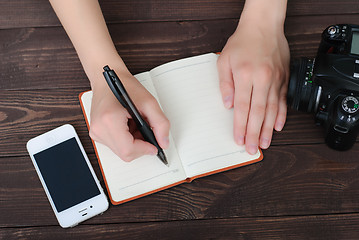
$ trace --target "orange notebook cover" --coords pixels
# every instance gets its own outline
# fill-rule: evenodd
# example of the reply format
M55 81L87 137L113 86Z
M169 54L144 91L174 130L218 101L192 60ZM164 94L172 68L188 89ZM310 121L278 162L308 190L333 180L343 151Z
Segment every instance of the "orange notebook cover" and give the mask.
M263 159L263 155L259 148L257 155L249 155L243 147L235 144L233 138L233 110L228 110L223 107L218 85L218 76L216 66L217 54L210 53L171 62L155 68L148 72L134 75L158 101L171 124L170 137L170 147L165 150L170 167L165 166L156 156L144 156L129 163L123 161L108 148L100 143L93 142L96 154L111 202L115 205L130 201L174 186L186 182L190 182L195 179L257 162ZM88 129L90 125L90 115L92 96L92 90L80 94L79 98Z

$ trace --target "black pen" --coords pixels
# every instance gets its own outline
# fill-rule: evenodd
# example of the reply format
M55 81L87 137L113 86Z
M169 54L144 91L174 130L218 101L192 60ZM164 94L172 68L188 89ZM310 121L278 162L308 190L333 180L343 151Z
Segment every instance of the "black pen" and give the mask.
M138 129L146 141L154 145L158 150L157 156L164 164L168 166L168 162L163 150L159 145L150 126L142 117L125 89L122 83L114 71L112 70L107 65L103 68L104 70L103 74L110 88L116 97L123 107L127 109L132 118L135 122Z

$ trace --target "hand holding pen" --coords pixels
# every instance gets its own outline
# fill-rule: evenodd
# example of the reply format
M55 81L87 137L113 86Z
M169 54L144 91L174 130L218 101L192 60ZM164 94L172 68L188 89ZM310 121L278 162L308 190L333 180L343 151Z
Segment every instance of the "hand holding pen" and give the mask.
M94 140L107 146L124 161L130 161L144 155L158 155L158 149L152 144L143 140L140 133L134 123L127 109L122 106L111 91L103 77L101 82L105 84L93 86L93 95L91 111L90 136ZM163 150L168 147L169 122L163 113L154 97L128 72L124 71L119 71L119 76L124 82L128 92L131 96L139 111L147 122L151 126L158 143Z
M162 148L159 145L153 132L151 127L145 120L140 113L130 97L121 81L118 77L116 73L107 66L105 66L103 74L110 88L117 99L121 104L128 112L131 116L135 123L138 130L139 130L145 141L149 142L157 148L157 155L160 160L166 165L168 165L167 159Z

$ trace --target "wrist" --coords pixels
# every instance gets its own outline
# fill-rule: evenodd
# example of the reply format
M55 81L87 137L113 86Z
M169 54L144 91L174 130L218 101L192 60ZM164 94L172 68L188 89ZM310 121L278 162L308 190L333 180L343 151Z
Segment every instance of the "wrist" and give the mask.
M246 24L251 25L255 27L261 27L265 28L271 31L275 30L279 30L283 31L284 23L286 15L287 0L276 0L272 1L264 0L246 0L245 5L240 18L238 25L242 24Z
M90 58L90 60L82 60L81 62L83 66L84 70L86 74L89 79L92 90L95 90L104 88L108 88L107 83L103 75L103 67L107 65L111 68L115 70L116 74L121 78L127 78L127 76L132 76L120 56L116 53L117 54L105 56L107 57Z

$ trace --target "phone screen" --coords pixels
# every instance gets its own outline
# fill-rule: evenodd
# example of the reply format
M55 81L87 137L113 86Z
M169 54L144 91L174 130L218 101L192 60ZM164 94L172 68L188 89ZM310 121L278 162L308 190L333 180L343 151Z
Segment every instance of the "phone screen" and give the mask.
M100 194L100 192L85 159L82 154L81 150L78 145L76 139L72 138L40 152L34 154L34 157L39 169L48 189L55 206L58 212L65 210L73 206Z

